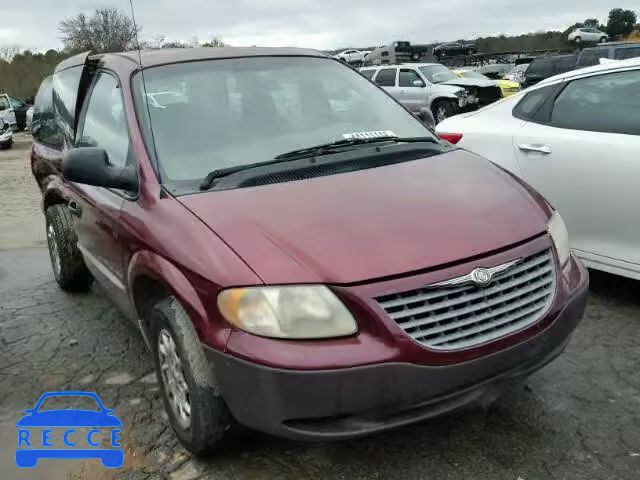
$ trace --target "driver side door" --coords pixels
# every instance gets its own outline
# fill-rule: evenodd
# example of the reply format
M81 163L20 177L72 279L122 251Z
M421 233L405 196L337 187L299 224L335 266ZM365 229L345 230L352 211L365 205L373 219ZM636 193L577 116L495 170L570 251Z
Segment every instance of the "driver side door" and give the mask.
M129 304L126 292L126 275L124 262L125 252L119 222L122 207L129 193L106 188L69 182L72 193L69 204L70 212L74 215L79 248L88 268L110 297L123 308ZM118 79L109 72L101 71L97 75L81 113L75 143L75 147L102 147L107 153L109 161L112 165L123 168L133 160L130 138L124 112L124 103Z
M421 108L427 105L428 92L424 81L416 71L410 68L401 68L399 72L398 83L398 93L401 103L411 111L415 113L420 112Z

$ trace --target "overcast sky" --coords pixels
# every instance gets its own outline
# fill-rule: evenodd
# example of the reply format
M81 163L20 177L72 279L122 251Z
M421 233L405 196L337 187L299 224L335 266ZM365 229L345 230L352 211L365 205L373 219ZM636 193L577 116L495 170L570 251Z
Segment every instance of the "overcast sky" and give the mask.
M143 37L148 39L163 33L169 40L189 40L197 36L203 41L215 34L231 45L295 46L325 49L388 44L396 40L409 40L415 43L427 43L498 34L514 34L553 29L564 29L576 22L593 16L606 23L607 12L614 7L640 9L638 1L617 0L608 6L601 0L405 0L401 1L377 0L133 0L138 23L143 27ZM98 7L114 6L130 12L129 0L100 1L96 0L38 0L10 1L2 1L2 21L0 25L0 45L18 45L23 48L43 49L60 47L58 24L63 18Z

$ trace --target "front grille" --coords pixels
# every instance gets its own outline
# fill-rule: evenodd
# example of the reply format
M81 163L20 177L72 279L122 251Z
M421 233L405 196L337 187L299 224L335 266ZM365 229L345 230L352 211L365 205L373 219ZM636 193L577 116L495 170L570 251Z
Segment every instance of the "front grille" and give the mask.
M425 287L415 290L379 297L375 300L385 311L413 340L430 349L446 351L473 347L506 336L531 325L538 321L550 309L555 293L556 277L552 251L548 250L526 258L514 267L497 276L491 284L485 287L469 284L457 287Z

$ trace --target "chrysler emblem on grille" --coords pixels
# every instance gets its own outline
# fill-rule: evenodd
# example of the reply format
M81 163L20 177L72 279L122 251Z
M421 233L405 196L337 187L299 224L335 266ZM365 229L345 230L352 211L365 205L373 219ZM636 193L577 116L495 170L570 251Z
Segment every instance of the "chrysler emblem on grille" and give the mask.
M506 272L521 262L522 259L518 259L504 264L489 268L479 268L475 269L470 273L466 275L430 285L430 287L451 287L469 284L473 284L481 287L485 287L492 283L494 278Z
M482 268L478 268L471 272L471 280L476 284L482 286L489 284L491 282L493 275L488 269Z

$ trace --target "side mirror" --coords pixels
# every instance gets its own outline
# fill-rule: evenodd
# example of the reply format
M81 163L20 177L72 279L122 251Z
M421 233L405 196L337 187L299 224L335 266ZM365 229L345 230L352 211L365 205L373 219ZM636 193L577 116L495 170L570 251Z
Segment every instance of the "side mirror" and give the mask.
M98 147L78 147L67 152L63 158L62 167L62 173L64 178L72 182L101 187L132 191L138 191L138 180L137 173L133 167L117 167L112 165L109 161L107 152L103 149Z
M425 83L421 80L414 80L412 83L413 86L416 87L423 88L425 87Z

